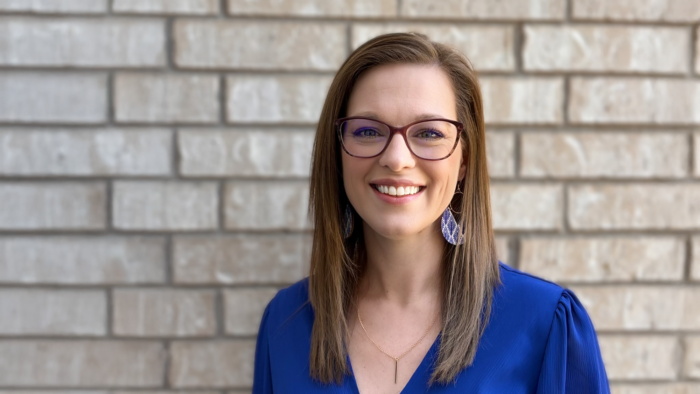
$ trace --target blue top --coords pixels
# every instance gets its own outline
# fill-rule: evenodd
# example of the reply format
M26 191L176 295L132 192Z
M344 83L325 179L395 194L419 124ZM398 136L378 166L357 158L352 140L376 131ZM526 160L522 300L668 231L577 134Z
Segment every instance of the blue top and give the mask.
M609 386L593 325L582 305L572 292L553 283L514 269L499 262L502 285L495 290L490 320L482 337L473 364L458 374L455 384L427 386L437 352L440 338L439 335L402 392L406 394L423 393L487 393L588 394L609 393ZM354 377L347 375L341 385L332 384L324 386L309 377L310 342L314 313L308 299L308 278L278 292L266 308L261 322L256 349L253 394L282 393L359 393Z

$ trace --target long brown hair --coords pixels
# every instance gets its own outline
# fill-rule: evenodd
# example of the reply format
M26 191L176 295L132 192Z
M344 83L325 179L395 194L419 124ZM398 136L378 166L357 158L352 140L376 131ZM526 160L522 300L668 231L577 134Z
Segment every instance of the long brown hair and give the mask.
M462 133L462 153L466 171L465 179L458 183L463 193L454 195L451 204L465 233L465 244L454 246L446 243L443 261L442 330L438 356L430 382L448 383L454 381L458 373L473 363L479 341L489 320L494 289L500 282L498 264L492 228L485 144L485 130L481 95L476 73L465 56L449 46L430 41L427 36L416 33L393 33L376 37L356 49L339 69L331 85L321 113L314 144L310 188L310 210L315 224L310 268L309 297L315 313L311 339L310 376L323 383L339 382L350 372L346 361L347 351L345 345L348 332L349 313L357 285L364 268L365 256L361 219L355 214L355 230L350 238L344 240L342 226L345 205L349 203L341 181L340 143L334 125L335 119L345 116L349 96L358 77L370 68L386 64L399 63L437 65L449 75L455 92L458 120L464 124L466 133Z

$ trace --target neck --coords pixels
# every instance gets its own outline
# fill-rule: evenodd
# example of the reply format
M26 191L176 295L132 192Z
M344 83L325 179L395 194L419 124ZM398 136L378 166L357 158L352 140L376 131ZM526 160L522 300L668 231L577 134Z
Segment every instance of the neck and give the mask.
M413 304L438 303L441 298L442 278L442 257L444 252L445 244L440 231L438 221L432 226L420 233L408 238L397 240L385 238L376 233L368 226L364 224L365 243L367 254L367 265L360 283L360 294L365 297L382 300L403 307Z

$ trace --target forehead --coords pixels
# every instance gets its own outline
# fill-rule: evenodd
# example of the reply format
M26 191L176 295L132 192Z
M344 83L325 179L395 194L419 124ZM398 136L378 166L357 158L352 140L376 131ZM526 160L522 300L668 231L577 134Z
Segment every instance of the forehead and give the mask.
M396 125L400 125L424 118L427 113L443 118L456 119L456 110L455 97L450 79L446 72L437 65L392 64L374 67L360 76L354 86L349 98L346 116L361 116L372 114L380 120Z

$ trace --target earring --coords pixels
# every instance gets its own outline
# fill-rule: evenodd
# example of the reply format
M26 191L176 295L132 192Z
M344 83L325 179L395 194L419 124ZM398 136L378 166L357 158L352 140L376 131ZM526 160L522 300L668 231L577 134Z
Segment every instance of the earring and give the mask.
M349 238L353 231L354 226L353 215L351 207L348 203L345 208L344 216L343 221L343 235L345 239Z
M448 242L453 245L464 244L464 237L462 233L460 225L456 221L452 213L452 209L448 206L443 213L441 221L441 228L443 236L446 240Z

